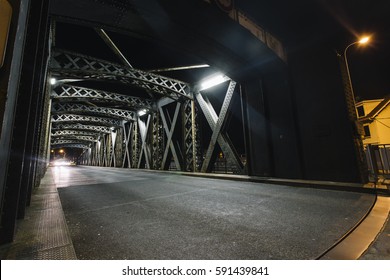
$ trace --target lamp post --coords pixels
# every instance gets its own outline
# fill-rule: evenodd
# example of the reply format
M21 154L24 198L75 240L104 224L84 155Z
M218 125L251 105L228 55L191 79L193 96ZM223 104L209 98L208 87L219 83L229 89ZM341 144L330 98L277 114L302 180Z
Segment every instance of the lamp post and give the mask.
M356 104L354 92L351 79L347 57L347 51L350 47L354 45L359 44L363 45L367 43L370 39L369 37L363 37L363 38L348 45L344 50L343 54L345 65L349 85L353 101L353 105L355 109L356 117L357 115L356 108Z

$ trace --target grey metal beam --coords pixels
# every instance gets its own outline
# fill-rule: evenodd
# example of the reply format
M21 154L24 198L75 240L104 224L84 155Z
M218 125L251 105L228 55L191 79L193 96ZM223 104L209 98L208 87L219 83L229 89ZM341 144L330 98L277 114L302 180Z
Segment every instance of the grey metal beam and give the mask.
M88 88L68 85L64 85L55 88L51 93L51 97L56 100L56 99L60 99L61 101L70 99L71 100L75 99L82 100L84 99L96 101L100 101L118 103L125 105L129 107L138 109L143 108L152 109L154 103L152 100L143 98L120 94L99 90L92 89Z
M151 165L150 164L151 154L150 150L149 143L147 143L147 139L150 121L151 120L151 116L147 114L147 120L145 121L140 118L138 118L138 122L139 130L141 138L141 146L140 155L138 161L138 166L136 167L140 168L141 166L142 157L144 154L146 163L146 168L150 169Z
M85 144L78 143L80 144L74 143L68 143L66 144L52 144L51 147L55 149L58 148L66 147L73 148L89 149L90 147L89 145Z
M103 133L107 134L111 132L111 128L106 126L91 125L87 124L73 123L53 123L51 128L52 132L56 131L69 130L73 130L82 131L96 133Z
M76 139L56 139L58 140L53 140L51 143L51 145L55 146L55 145L72 144L82 144L89 145L93 142L89 141L82 140Z
M123 63L125 65L131 68L133 68L133 67L123 54L111 39L107 33L102 29L98 28L95 28L95 30L104 41L111 49Z
M175 162L176 166L179 170L181 170L181 166L176 150L176 148L172 140L172 138L176 125L181 106L182 105L178 102L177 101L175 111L173 119L169 127L163 108L160 104L158 104L158 108L160 112L161 118L163 122L163 126L166 134L167 136L167 140L161 167L163 170L166 164L166 163L169 150L170 149Z
M229 107L236 83L233 81L231 81L228 88L223 105L221 109L220 118L216 113L212 105L207 98L204 98L200 92L195 93L196 99L208 122L213 133L206 155L205 159L202 165L201 172L208 172L210 168L209 164L210 164L212 154L215 148L215 144L217 141L222 151L225 155L229 163L236 168L238 172L242 172L243 166L237 154L234 149L230 146L230 142L221 130L225 119L226 113Z
M83 104L67 103L52 103L52 114L67 113L92 113L110 117L120 118L126 120L136 120L136 112L120 109L106 107L88 106Z
M57 115L52 115L51 120L54 123L67 123L71 122L76 123L92 123L109 126L120 127L122 122L122 121L115 119L100 117L83 115L71 114L55 114Z
M181 97L192 98L192 94L189 84L182 81L170 78L117 64L88 56L61 50L53 51L50 68L51 72L63 78L77 78L97 80L105 80L116 81L127 84L130 84L143 89L149 91L163 95L172 97L176 99Z
M122 127L123 132L124 136L124 140L125 148L122 166L123 169L125 167L126 159L128 162L128 168L132 167L131 166L131 159L129 149L129 145L131 138L131 134L133 129L133 125L132 121L127 127L127 123L123 122Z
M95 132L88 130L89 131L77 130L57 130L53 131L52 129L51 136L52 137L61 136L72 135L89 136L93 136L97 138L100 134L99 132Z
M92 136L74 135L66 135L64 136L52 136L52 142L58 140L80 140L85 141L96 142L99 140L96 137Z

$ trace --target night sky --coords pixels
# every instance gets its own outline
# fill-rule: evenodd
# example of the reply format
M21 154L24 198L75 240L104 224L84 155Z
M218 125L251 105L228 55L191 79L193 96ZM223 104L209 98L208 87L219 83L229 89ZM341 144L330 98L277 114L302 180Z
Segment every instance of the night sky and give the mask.
M302 0L293 1L285 0L261 1L235 0L236 9L241 9L259 24L280 38L288 51L305 47L309 44L322 43L340 53L351 43L356 41L362 35L371 35L371 41L369 45L363 46L354 45L348 49L347 54L353 86L357 100L375 99L390 94L390 58L389 54L390 44L390 1L386 0Z

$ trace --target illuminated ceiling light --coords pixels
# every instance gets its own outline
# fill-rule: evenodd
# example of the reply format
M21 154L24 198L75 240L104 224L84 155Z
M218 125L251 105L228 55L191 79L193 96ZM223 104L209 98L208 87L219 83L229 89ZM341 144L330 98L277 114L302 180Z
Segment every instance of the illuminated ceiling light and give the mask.
M138 116L141 116L139 117L146 115L147 114L147 110L146 109L142 109L137 112Z
M56 78L52 78L51 77L50 82L51 85L55 85L57 82Z
M205 90L220 84L230 79L226 76L222 74L217 74L205 79L205 80L201 82L199 91Z
M370 39L370 37L366 36L368 37L364 37L362 38L358 41L360 44L364 44L367 43Z

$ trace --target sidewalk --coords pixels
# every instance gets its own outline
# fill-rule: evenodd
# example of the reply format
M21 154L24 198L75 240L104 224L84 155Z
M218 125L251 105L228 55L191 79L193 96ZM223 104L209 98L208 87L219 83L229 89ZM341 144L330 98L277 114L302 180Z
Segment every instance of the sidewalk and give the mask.
M66 223L61 204L51 171L49 168L38 189L34 190L31 201L31 206L27 208L25 219L17 221L17 229L14 242L0 247L0 255L1 259L25 260L69 260L76 259L76 256Z

